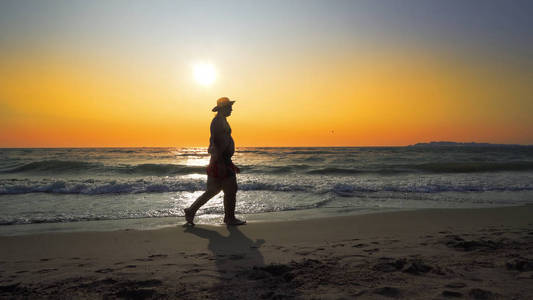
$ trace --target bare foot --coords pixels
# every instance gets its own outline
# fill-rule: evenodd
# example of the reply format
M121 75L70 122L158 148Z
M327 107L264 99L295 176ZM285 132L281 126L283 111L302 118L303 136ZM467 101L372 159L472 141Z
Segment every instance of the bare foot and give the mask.
M224 222L226 225L237 226L246 224L246 221L240 220L236 218L228 220L224 220Z
M190 210L190 208L185 208L184 211L185 217L187 224L194 225L194 219L195 213Z

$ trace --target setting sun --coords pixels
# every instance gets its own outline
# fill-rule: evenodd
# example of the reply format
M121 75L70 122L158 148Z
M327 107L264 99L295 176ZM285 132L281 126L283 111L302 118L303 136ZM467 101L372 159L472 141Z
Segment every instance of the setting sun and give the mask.
M211 64L205 63L202 63L194 65L193 69L194 77L197 83L202 84L200 85L208 86L212 84L216 79L216 72L214 66Z

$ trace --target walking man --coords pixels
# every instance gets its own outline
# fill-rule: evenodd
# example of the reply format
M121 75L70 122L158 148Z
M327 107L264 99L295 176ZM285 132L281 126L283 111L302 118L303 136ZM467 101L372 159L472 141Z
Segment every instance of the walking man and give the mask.
M241 171L233 164L231 159L235 150L234 142L231 136L231 129L226 118L232 114L232 107L235 101L231 101L226 97L222 97L217 100L217 105L211 110L218 113L211 122L210 131L211 133L208 151L211 155L210 162L207 168L207 189L190 207L184 209L185 217L187 224L194 225L194 218L197 211L203 205L222 190L224 193L224 223L228 225L242 225L247 222L235 218L236 194L238 188L235 175Z

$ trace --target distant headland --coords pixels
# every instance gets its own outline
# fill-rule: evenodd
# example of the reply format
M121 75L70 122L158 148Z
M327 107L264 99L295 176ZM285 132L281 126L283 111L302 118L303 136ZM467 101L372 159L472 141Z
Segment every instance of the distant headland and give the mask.
M524 147L529 145L509 144L497 144L487 143L467 142L463 142L441 141L431 141L433 142L425 143L419 143L412 145L408 145L408 147L510 147L508 146L517 147Z

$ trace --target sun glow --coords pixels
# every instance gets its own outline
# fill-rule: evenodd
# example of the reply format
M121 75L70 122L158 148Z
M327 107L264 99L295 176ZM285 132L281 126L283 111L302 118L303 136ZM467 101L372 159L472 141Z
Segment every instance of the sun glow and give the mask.
M201 63L194 65L193 70L194 77L197 83L198 83L204 86L208 86L212 84L216 79L216 73L215 69L213 65L208 63Z

